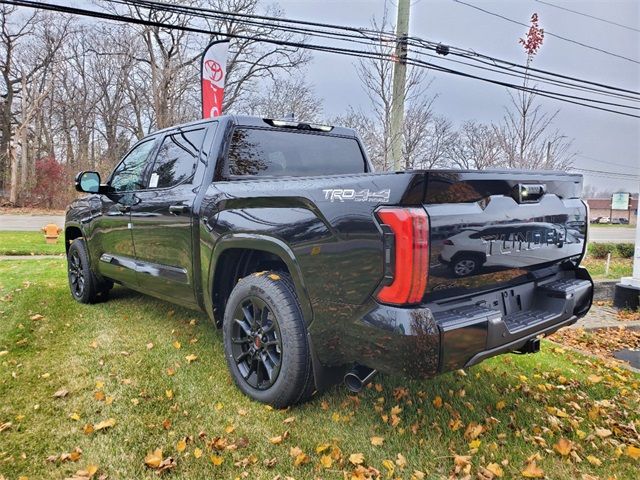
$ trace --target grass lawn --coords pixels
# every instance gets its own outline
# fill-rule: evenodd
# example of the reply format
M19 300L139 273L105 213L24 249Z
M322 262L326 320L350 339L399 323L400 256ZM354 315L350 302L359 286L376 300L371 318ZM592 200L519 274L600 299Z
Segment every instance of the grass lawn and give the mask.
M223 359L221 335L203 315L116 287L109 302L91 306L76 304L68 294L63 259L0 261L0 478L63 478L92 465L112 479L157 478L155 471L145 466L145 455L158 448L177 463L165 478L231 478L272 479L279 474L299 479L343 479L343 472L361 472L361 479L380 470L380 478L416 478L481 477L521 478L524 469L543 471L547 478L637 478L640 457L640 377L614 365L586 358L545 343L540 354L528 356L500 356L462 373L450 373L425 382L379 376L371 387L356 397L339 386L305 404L285 411L273 410L246 398L233 386Z
M631 276L633 268L633 258L626 258L612 257L610 263L609 271L608 275L605 275L606 259L598 259L588 256L582 261L581 265L586 268L594 279L619 279L624 276Z
M0 255L51 255L64 254L65 250L64 245L64 233L60 236L56 244L46 244L43 232L29 231L0 231Z
M635 228L635 225L625 224L599 224L601 223L591 224L590 222L589 228Z

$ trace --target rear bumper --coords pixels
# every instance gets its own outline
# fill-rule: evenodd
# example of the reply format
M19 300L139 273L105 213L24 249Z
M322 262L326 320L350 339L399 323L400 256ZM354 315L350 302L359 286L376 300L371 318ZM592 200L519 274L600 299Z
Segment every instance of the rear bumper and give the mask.
M371 305L341 336L341 345L351 345L351 349L339 355L345 360L359 363L384 372L422 378L473 365L493 356L522 349L528 341L542 335L548 335L563 327L574 323L590 309L594 285L585 269L561 273L552 277L459 300L435 303L413 308L399 308L377 304Z

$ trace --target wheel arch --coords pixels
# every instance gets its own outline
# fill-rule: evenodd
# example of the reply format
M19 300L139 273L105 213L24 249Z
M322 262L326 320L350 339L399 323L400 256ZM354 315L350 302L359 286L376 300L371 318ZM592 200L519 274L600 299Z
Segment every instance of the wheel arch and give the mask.
M310 300L301 271L292 250L286 243L279 239L271 236L258 234L229 234L218 240L213 250L209 266L208 281L205 298L205 306L210 316L215 319L219 327L224 314L224 308L229 295L237 280L251 273L264 270L283 269L291 276L302 311L305 322L308 326L314 318Z
M68 253L69 248L74 239L85 237L83 230L79 224L71 223L65 223L65 229L64 233L65 237L65 252Z

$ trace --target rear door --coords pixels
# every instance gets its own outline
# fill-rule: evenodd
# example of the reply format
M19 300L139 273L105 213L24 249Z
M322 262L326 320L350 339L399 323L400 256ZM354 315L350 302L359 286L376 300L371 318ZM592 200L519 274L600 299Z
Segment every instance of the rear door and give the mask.
M139 284L142 289L164 296L170 297L179 303L190 305L195 304L193 263L192 210L199 185L194 184L194 177L200 162L200 154L207 129L206 124L170 131L161 138L155 159L150 165L147 175L147 188L136 193L136 202L131 208L131 220Z

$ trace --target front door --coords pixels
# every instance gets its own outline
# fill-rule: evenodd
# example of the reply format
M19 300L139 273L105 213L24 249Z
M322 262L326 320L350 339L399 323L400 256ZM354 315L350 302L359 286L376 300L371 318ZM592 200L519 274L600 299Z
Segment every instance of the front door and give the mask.
M202 126L188 129L180 129L168 132L160 141L155 160L150 169L147 188L136 193L136 202L131 208L131 220L138 272L138 280L141 288L185 305L192 305L196 303L194 287L192 219L192 209L198 188L193 181L207 127Z
M93 221L92 239L91 244L97 251L94 257L98 259L98 271L104 276L124 284L133 286L137 285L137 279L135 263L135 253L131 228L131 208L137 201L136 192L143 187L145 168L156 143L154 138L143 141L136 145L125 157L113 172L108 182L114 192L100 196L101 203L99 217Z

